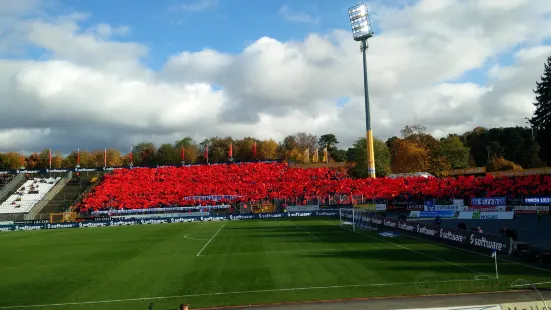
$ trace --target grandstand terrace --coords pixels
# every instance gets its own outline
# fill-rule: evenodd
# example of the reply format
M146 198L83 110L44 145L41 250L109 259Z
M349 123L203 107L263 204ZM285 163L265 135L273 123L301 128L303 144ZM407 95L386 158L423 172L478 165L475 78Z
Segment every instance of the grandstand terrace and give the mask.
M381 199L403 201L433 199L445 200L503 196L513 198L551 195L551 176L543 175L532 175L516 177L472 176L464 176L440 178L430 177L360 179L351 178L341 169L326 168L294 169L283 163L245 163L237 164L196 165L192 166L124 169L119 169L108 175L78 206L81 211L109 209L138 209L177 206L209 205L284 200L286 204L298 205L306 204L314 198L322 204L328 204L339 196L342 203L363 203ZM234 197L215 201L186 199L187 196L229 195Z

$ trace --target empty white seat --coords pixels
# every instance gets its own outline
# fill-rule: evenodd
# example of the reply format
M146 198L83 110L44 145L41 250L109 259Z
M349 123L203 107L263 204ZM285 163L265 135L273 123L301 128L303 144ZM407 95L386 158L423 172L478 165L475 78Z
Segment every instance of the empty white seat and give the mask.
M57 177L58 178L35 178L27 181L15 192L3 202L0 205L0 213L28 213L53 187L61 178Z

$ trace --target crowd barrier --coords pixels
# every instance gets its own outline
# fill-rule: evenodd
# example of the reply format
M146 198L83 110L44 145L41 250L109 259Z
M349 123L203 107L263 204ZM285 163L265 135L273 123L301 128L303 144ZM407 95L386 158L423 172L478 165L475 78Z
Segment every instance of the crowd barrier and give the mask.
M442 243L472 248L478 250L487 250L489 255L493 250L501 254L510 255L513 250L513 240L509 237L480 233L455 229L451 229L441 228L434 225L423 224L369 215L367 214L357 213L357 226L366 228L371 227L370 223L392 230L397 230L405 233L414 235L436 241ZM351 215L346 214L349 219Z
M0 232L15 231L45 230L52 229L75 228L101 227L114 226L126 226L150 224L162 224L173 223L196 222L232 220L264 219L279 218L307 217L316 216L329 216L334 217L339 215L338 209L326 209L317 211L305 212L295 212L277 213L257 214L235 215L231 214L225 215L195 216L185 216L165 218L161 218L157 217L153 218L133 219L113 219L102 221L89 221L74 223L62 223L54 224L47 222L35 222L37 221L15 223L12 225L0 225Z

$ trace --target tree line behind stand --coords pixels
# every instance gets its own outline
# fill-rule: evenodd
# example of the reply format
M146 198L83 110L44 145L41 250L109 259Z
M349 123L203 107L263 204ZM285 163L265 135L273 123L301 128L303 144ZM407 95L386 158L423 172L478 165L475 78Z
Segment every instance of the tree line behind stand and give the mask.
M528 121L532 127L487 128L479 127L462 134L449 134L446 138L437 139L426 132L426 128L421 125L405 126L400 133L400 137L393 137L384 142L378 139L374 140L376 171L378 176L383 176L393 173L429 172L437 175L446 170L486 166L488 171L502 171L551 166L551 55L547 60L541 81L536 83L535 96L535 113ZM339 142L334 134L326 134L319 137L305 132L301 132L288 136L279 143L272 139L260 140L250 137L240 139L213 137L198 143L188 136L172 144L163 144L157 147L152 142L143 142L133 146L132 159L135 166L148 166L174 164L180 164L183 147L186 163L206 163L205 149L208 145L208 162L229 162L229 146L232 145L232 156L234 161L270 160L281 160L296 162L310 161L317 148L319 155L327 147L330 162L347 162L347 169L353 177L367 177L366 138L360 138L347 150L338 147ZM23 157L17 152L0 153L0 169L18 169L23 165L28 169L49 168L50 150L46 150ZM80 166L85 167L102 167L104 163L104 150L89 151L80 149ZM59 152L52 153L52 168L68 168L75 167L77 163L77 150L65 157ZM110 147L106 152L107 166L129 166L130 156ZM309 149L309 158L305 158L305 149Z
M542 167L548 164L539 158L540 148L530 129L520 127L487 129L478 127L461 135L452 134L444 138L437 139L427 133L423 126L414 125L403 128L400 137L393 137L384 142L378 139L374 140L377 175L384 176L393 173L401 173L425 171L437 174L447 170L474 167L487 166L488 171L498 171ZM279 143L273 140L257 140L250 137L239 139L214 137L197 144L192 138L187 137L172 144L163 144L157 147L152 142L143 142L133 146L133 165L138 166L147 166L181 164L182 147L186 163L206 163L205 149L208 144L208 162L229 162L229 146L232 145L233 160L237 162L259 160L285 160L291 162L304 162L306 149L310 150L310 161L316 148L320 153L327 147L330 162L347 162L346 168L353 177L366 177L366 138L360 138L347 150L338 148L339 142L334 134L328 134L317 137L311 134L302 132L288 136ZM49 149L23 157L17 152L0 153L0 169L19 169L22 164L28 169L49 168ZM104 150L80 150L80 167L104 167ZM52 152L52 168L68 168L75 167L77 163L77 150L64 157L60 152ZM107 166L129 166L130 156L110 147L106 152ZM254 150L256 141L256 156Z

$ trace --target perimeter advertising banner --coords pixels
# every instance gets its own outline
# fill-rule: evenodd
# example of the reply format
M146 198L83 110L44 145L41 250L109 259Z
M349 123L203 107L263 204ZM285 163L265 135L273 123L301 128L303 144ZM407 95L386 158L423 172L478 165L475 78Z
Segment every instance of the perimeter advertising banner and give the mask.
M7 231L20 231L39 230L52 229L75 228L89 228L96 227L119 226L144 225L159 224L193 222L208 221L236 220L257 219L280 218L299 217L322 216L329 216L333 217L339 215L339 209L327 209L318 211L304 212L269 213L265 214L227 215L198 216L192 217L187 216L164 218L123 219L113 219L105 221L91 221L75 223L61 223L57 224L43 223L25 223L9 225L0 225L0 232Z
M543 214L549 214L550 207L548 206L515 206L513 210L515 214L536 214L538 210L539 211Z
M513 242L511 238L497 235L493 235L454 229L444 229L433 225L419 224L412 222L369 216L362 216L360 221L356 223L361 227L366 226L371 222L388 229L397 230L414 235L436 241L470 248L483 251L489 254L493 250L501 254L510 255L512 252L512 246Z

